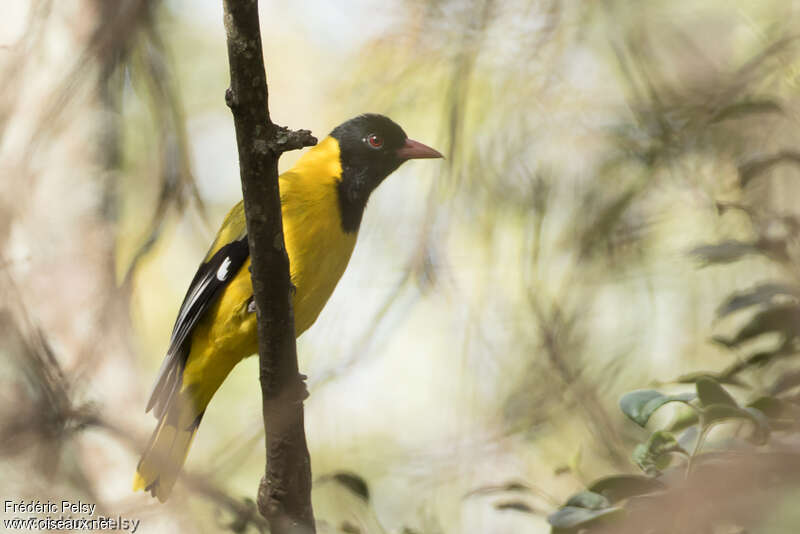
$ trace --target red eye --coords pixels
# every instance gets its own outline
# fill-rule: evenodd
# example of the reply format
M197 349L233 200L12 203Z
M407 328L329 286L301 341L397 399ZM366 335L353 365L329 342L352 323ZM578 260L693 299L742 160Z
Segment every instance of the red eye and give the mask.
M369 134L366 139L369 144L372 148L381 148L383 145L383 138L375 134Z

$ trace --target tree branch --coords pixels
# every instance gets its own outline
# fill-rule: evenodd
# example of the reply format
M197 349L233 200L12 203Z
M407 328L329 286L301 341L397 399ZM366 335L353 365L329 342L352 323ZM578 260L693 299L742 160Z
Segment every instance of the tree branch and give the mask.
M307 130L293 131L274 125L269 118L268 96L259 25L257 0L223 0L231 81L225 100L233 114L239 155L240 171L251 261L251 274L258 321L260 372L266 440L266 472L259 489L258 508L270 524L272 534L315 531L310 498L311 480L310 461L304 431L303 400L307 394L303 376L298 373L288 260L283 235L278 182L278 159L283 152L315 144L316 140Z

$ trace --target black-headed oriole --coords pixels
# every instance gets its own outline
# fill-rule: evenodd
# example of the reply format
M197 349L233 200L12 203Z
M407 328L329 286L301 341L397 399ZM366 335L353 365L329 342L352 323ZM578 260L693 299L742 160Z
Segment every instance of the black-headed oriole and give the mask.
M178 313L167 352L146 408L154 411L158 423L138 465L133 490L146 490L163 502L167 499L186 458L189 448L209 402L232 368L241 360L257 351L257 330L249 268L250 263L243 205L241 201L231 209L191 283ZM333 130L330 135L303 155L291 170L280 175L279 184L285 242L290 264L291 280L296 289L293 298L296 334L300 335L313 324L342 276L353 250L365 206L372 191L390 174L408 159L443 157L437 151L409 138L397 124L382 115L364 114L347 121Z

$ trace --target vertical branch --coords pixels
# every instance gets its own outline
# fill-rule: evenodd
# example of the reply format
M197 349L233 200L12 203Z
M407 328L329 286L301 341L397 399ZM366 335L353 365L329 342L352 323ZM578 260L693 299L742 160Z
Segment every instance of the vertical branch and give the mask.
M310 499L311 479L310 462L304 431L303 403L306 393L303 377L298 372L288 259L283 235L278 180L278 159L283 152L315 144L316 140L306 130L290 131L271 123L268 108L268 94L259 25L257 0L223 0L231 83L226 95L226 101L232 111L235 126L251 262L251 275L258 320L260 374L266 442L267 467L258 492L258 509L269 522L272 534L295 532L315 532Z

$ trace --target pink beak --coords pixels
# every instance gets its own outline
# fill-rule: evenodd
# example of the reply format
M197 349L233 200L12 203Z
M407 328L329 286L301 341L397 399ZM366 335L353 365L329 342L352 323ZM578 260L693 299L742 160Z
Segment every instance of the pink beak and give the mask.
M405 160L412 159L441 158L445 157L440 152L417 141L410 139L406 139L405 143L401 148L397 150L397 156L401 159Z

